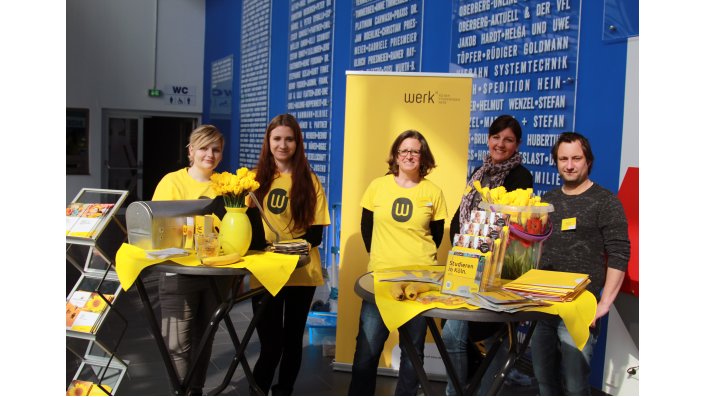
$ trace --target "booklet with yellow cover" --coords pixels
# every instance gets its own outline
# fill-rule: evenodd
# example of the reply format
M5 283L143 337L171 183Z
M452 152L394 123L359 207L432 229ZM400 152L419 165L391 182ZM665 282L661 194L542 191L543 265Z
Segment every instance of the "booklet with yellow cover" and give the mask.
M554 271L535 269L531 269L516 279L504 285L503 288L517 293L537 299L556 301L569 301L575 298L579 293L583 291L590 282L588 274Z
M483 273L485 270L487 255L483 254L478 251L476 253L454 250L448 254L441 292L443 293L467 297L471 296L472 293L480 291L483 279Z
M564 289L574 289L582 284L589 278L588 274L566 272L535 269L531 269L507 285L526 285Z

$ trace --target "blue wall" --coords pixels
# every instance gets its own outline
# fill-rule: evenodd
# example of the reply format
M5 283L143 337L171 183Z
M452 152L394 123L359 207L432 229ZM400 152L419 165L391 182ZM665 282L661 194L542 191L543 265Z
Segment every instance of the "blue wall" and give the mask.
M591 178L599 184L616 193L619 187L619 177L623 121L626 62L626 40L611 42L603 41L603 1L583 1L580 37L576 108L576 130L589 137L595 157Z
M582 6L581 14L575 114L575 130L590 137L596 157L591 178L612 191L617 191L619 182L626 55L626 40L603 40L603 21L604 3L600 1L573 2L572 7ZM240 90L239 68L242 1L206 0L206 30L204 87L210 87L210 63L230 54L234 55L234 64L232 114L230 120L211 118L209 114L210 100L208 93L204 95L204 121L213 123L221 127L228 137L228 147L222 168L234 168L240 165L239 154L239 126L240 115L237 98ZM340 177L342 170L345 87L345 70L352 70L351 46L353 2L337 0L333 3L334 13L331 90L329 192L329 202L340 203L342 187ZM268 101L268 119L287 110L287 87L290 1L281 0L272 2L270 33L271 44ZM448 72L451 53L451 36L453 12L453 0L423 1L423 27L421 72Z
M238 102L232 99L236 98L240 90L239 67L239 52L241 32L241 6L239 1L219 0L208 0L206 9L204 69L203 118L203 123L209 123L217 126L226 137L226 144L224 158L219 167L220 171L231 170L237 168L240 148L237 127L240 120ZM234 60L233 83L231 93L231 110L230 118L218 117L212 117L210 112L211 106L211 97L210 93L211 81L211 66L212 62L223 58L233 54Z

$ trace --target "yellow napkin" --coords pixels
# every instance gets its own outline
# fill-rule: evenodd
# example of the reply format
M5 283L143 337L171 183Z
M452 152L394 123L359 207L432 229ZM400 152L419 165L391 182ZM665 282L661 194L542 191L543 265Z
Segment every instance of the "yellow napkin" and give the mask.
M393 298L390 291L391 282L379 282L379 279L385 279L392 278L395 274L388 272L381 273L373 272L375 297L376 303L385 324L389 330L395 330L417 315L427 310L436 308L447 309L456 309L463 308L475 311L478 307L466 303L451 305L440 302L431 302L426 304L409 300L398 301ZM560 316L566 324L566 328L573 338L578 348L582 350L588 340L589 332L589 327L595 315L597 303L594 295L587 291L583 291L573 302L552 302L551 306L537 307L525 310L530 311L538 311ZM422 295L440 295L439 291L428 291ZM399 271L399 275L404 274Z
M230 265L218 267L233 268L245 268L253 274L272 295L276 295L288 280L294 270L299 259L299 255L286 255L269 252L249 251L242 261ZM128 290L137 278L142 270L152 265L169 260L184 266L202 266L194 253L187 256L170 258L169 259L149 258L145 250L124 242L116 254L116 271L120 282L124 290Z
M300 255L281 254L271 252L253 251L249 251L247 255L243 257L244 263L244 267L250 271L260 282L273 296L277 294L286 283L295 269Z

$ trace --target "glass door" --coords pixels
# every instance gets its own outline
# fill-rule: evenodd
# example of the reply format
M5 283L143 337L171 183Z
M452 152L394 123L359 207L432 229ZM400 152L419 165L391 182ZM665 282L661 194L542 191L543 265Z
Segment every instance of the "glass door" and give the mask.
M136 116L107 116L107 146L107 152L104 158L104 172L103 181L107 180L107 188L112 189L130 191L124 206L132 202L142 200L142 153L140 153L142 137L140 118Z
M144 113L138 112L105 111L103 142L107 142L103 150L104 167L102 176L103 184L107 181L107 189L127 190L129 194L123 207L134 201L150 201L157 184L165 174L189 166L186 147L190 133L198 124L200 119L197 115L185 114Z

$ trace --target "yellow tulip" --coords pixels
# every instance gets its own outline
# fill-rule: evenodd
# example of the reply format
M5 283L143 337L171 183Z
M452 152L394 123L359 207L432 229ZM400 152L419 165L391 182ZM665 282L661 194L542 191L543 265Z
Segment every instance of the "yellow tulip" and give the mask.
M518 189L517 192L517 196L514 202L516 206L527 206L532 193L532 189Z
M517 190L515 190L510 192L509 192L505 195L506 199L506 204L509 205L514 205L517 195Z
M482 189L481 183L477 180L476 180L474 181L473 182L473 187L474 187L476 191L480 192Z
M528 221L532 216L532 212L530 211L522 211L521 214L520 218L522 226L525 227Z
M512 211L508 212L508 213L510 217L510 222L517 223L519 223L520 222L519 215L517 212Z
M217 195L227 196L229 202L243 203L245 195L250 191L253 191L259 188L259 184L255 179L256 174L245 167L241 167L234 174L226 171L211 175L210 179L212 188Z
M490 191L490 194L492 202L497 203L504 194L506 194L506 188L503 186L498 186L500 187L495 188Z

